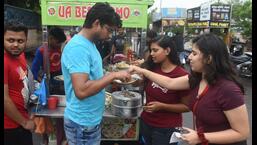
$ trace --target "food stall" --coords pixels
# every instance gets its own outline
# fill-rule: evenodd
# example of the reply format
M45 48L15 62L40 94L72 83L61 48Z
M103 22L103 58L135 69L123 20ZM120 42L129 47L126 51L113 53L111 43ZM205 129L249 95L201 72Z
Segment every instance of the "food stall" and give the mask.
M139 123L138 118L142 110L142 98L141 94L124 89L126 86L132 84L129 82L125 83L121 82L117 82L115 83L122 87L122 91L112 92L112 89L107 89L106 96L105 110L103 119L102 124L102 140L138 140L139 134ZM47 43L48 39L47 34L48 26L60 26L65 27L82 26L84 22L86 14L91 7L97 2L103 2L103 0L41 0L42 25L43 33L43 43ZM110 4L121 17L123 25L122 26L130 30L133 29L137 30L142 28L142 31L147 28L147 10L149 6L153 4L153 0L132 0L128 1L112 0L107 0L104 2L109 2ZM42 116L54 118L62 118L64 113L65 103L60 103L60 100L58 106L56 109L51 110L46 107L37 108L35 112L35 116ZM44 68L48 79L50 75L49 70L49 63L48 53L44 53L44 58L48 58L48 59L44 59ZM135 52L139 48L133 47ZM63 78L55 78L61 81ZM66 98L63 95L62 98Z

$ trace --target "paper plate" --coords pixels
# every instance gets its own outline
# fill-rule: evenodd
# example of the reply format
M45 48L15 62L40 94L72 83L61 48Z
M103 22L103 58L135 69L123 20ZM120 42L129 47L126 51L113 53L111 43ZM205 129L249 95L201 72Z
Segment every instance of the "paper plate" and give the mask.
M138 80L133 78L128 82L124 82L120 80L116 79L114 81L115 83L123 85L127 85L135 83L135 82Z
M57 75L59 76L55 76L54 79L60 81L64 81L63 75Z

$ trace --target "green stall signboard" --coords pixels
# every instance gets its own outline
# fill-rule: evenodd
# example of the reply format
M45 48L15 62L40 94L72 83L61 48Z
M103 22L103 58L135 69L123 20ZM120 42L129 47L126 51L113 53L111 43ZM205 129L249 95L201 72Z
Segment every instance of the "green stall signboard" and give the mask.
M73 26L82 26L84 22L87 13L92 6L99 1L95 0L94 1L94 2L89 0L85 2L85 1L80 0L74 1L69 0L61 1L56 1L50 0L46 1L42 0L41 2L42 10L42 24L45 25L50 25ZM131 0L130 2L126 2L114 0L108 0L110 4L121 17L123 23L123 27L134 28L146 28L147 26L147 9L149 4L150 3L145 1L139 0Z

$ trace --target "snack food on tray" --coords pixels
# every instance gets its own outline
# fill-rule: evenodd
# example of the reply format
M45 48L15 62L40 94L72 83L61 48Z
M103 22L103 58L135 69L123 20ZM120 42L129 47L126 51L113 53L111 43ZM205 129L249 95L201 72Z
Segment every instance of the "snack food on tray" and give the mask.
M64 81L63 75L57 75L59 76L55 76L54 79L60 81Z
M103 118L102 127L102 134L103 138L110 139L131 139L136 138L136 120L127 119L115 118Z
M129 68L129 64L125 63L127 62L122 61L120 62L115 64L117 69L128 69Z
M111 95L111 93L107 92L105 92L105 106L108 107L110 106L112 98Z
M126 85L131 84L135 82L136 82L137 79L133 78L129 79L131 80L123 80L125 81L115 79L114 82L115 82L122 85Z

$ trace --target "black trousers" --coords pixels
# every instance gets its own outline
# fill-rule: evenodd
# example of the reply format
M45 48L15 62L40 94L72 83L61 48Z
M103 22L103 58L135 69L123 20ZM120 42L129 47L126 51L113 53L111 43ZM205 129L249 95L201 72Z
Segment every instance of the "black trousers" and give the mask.
M11 129L4 129L4 145L33 145L32 137L32 133L28 130L27 130L22 127L17 127L19 128Z

